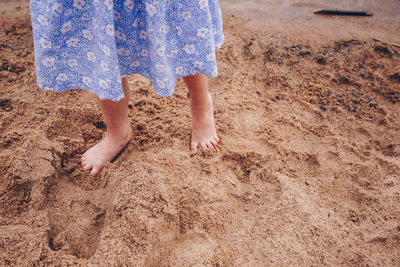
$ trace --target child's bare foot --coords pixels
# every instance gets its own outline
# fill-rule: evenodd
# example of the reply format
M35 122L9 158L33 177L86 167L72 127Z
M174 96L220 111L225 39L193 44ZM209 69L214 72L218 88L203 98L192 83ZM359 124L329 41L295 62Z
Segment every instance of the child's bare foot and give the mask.
M208 149L209 148L213 149L220 141L219 137L217 136L214 119L213 110L213 102L210 94L208 94L208 101L203 101L200 103L195 103L191 100L192 124L192 134L191 138L190 149L192 152L196 152L199 145L204 149Z
M89 172L93 175L96 175L104 168L105 164L115 158L118 154L125 146L130 140L132 135L132 131L130 127L128 127L128 130L122 133L118 134L107 134L105 138L93 147L91 148L82 155L81 160L82 165L85 170L92 170Z

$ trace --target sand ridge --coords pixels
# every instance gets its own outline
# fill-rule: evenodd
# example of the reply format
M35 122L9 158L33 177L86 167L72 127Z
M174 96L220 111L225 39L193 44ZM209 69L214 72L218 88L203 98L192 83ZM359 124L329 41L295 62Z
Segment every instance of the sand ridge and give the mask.
M105 134L105 126L94 98L87 92L80 90L59 93L42 91L37 87L34 72L31 27L26 3L20 5L17 16L11 15L0 22L3 30L0 36L1 57L0 88L0 265L93 266L277 266L300 265L393 266L400 265L399 203L400 199L400 84L399 75L400 47L372 40L339 40L311 45L287 38L274 38L240 26L245 20L235 16L224 16L226 43L217 53L219 76L210 80L211 93L214 99L217 129L222 140L219 150L191 155L188 151L190 132L190 114L187 91L182 80L178 81L175 94L167 98L158 97L153 91L150 81L138 75L129 77L132 93L129 110L134 136L129 145L113 163L109 163L98 177L91 177L80 169L79 156Z

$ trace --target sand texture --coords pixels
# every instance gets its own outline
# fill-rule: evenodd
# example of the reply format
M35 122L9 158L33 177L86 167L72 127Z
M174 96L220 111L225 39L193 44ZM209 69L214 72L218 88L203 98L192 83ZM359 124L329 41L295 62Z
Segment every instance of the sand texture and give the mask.
M178 80L175 94L167 99L156 96L149 80L137 75L129 77L132 93L129 110L134 136L126 149L95 178L82 171L79 162L81 154L100 140L106 131L96 100L90 93L80 90L59 93L43 91L37 87L34 66L32 36L27 2L4 1L0 4L10 10L1 14L0 52L0 266L334 266L400 266L400 46L369 39L326 41L311 44L265 34L241 26L246 20L234 16L224 15L225 44L217 53L219 76L210 80L210 90L214 100L217 129L222 141L219 150L191 155L188 150L191 125L187 91L182 80Z

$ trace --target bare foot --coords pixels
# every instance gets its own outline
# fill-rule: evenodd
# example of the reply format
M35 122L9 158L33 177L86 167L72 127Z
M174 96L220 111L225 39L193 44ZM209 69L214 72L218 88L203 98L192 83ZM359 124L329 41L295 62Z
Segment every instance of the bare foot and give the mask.
M204 149L212 149L217 146L220 140L216 133L213 111L213 102L210 94L208 94L208 101L201 103L195 103L191 102L192 122L192 133L190 147L191 152L197 152L197 148L199 145Z
M129 127L127 132L123 134L113 135L107 134L105 138L93 147L84 153L81 158L81 164L85 170L92 170L89 172L93 175L97 175L104 167L106 163L114 159L130 140L132 135L132 131L130 127Z

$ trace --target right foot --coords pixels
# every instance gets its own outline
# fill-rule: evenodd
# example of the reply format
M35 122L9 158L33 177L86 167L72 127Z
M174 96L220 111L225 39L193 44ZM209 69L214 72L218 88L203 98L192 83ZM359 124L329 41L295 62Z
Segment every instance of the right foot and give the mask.
M208 94L208 100L200 103L195 103L191 102L192 124L192 133L190 143L190 149L193 153L197 152L197 147L200 146L204 149L212 149L217 146L220 141L219 137L217 136L214 119L213 110L213 102L210 94Z
M111 135L112 134L107 134L105 138L93 147L84 153L81 158L81 164L85 170L91 170L89 174L96 175L104 168L106 163L111 161L117 156L120 151L124 148L131 138L132 134L132 130L130 127L124 133Z

